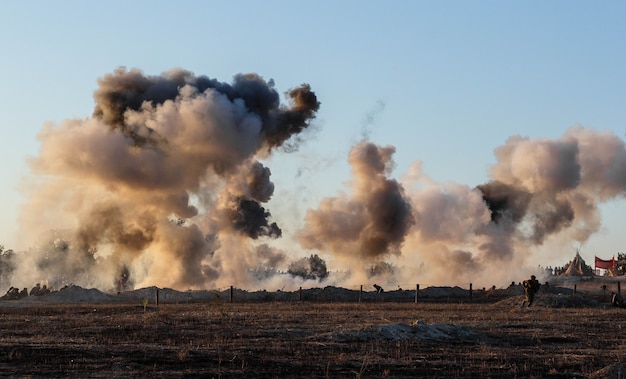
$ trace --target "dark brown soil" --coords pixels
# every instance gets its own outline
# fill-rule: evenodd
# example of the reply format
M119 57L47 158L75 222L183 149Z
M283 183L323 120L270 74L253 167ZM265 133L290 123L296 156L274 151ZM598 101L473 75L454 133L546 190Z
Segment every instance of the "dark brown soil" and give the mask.
M353 378L358 377L491 378L545 378L610 377L623 369L621 365L626 361L626 345L623 338L626 310L607 307L559 308L542 307L520 308L517 301L493 304L413 303L331 303L297 302L167 304L158 305L126 304L31 305L0 308L0 377L65 377L88 378L141 377L265 377L269 378L304 377ZM414 324L418 319L422 325L451 325L465 332L446 338L422 338L419 334L394 337L371 333L373 326Z

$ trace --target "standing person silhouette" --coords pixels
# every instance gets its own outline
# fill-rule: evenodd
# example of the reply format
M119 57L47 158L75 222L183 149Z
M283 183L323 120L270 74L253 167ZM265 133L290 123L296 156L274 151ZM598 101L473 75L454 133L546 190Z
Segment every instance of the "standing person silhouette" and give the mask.
M523 281L523 286L525 294L525 299L521 306L524 307L528 302L528 308L532 305L535 295L538 291L540 287L540 284L537 279L535 275L531 275L530 279L529 279Z

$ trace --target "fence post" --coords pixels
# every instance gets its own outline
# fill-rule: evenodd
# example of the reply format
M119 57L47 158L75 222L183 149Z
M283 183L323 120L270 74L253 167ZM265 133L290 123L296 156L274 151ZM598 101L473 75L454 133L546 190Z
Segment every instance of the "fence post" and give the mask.
M617 291L620 295L621 293L621 284L618 280L617 285Z
M574 289L573 294L575 295L577 292L577 286L578 285L574 284Z
M415 297L415 303L418 303L419 299L419 291L420 285L418 284L416 284Z
M362 300L363 285L360 285L360 286L358 301L360 304Z
M155 297L155 305L159 306L159 288L156 288Z
M302 301L302 287L299 287L299 301Z
M231 284L230 289L230 303L233 303L233 287Z
M470 301L472 300L473 296L473 288L472 290L473 284L471 283L469 283L469 297Z

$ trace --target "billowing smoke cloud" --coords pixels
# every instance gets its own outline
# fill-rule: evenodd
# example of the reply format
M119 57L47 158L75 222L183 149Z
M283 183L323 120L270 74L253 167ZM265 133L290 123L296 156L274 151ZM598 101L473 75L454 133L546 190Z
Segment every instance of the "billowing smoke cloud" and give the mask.
M545 238L568 228L574 224L582 222L585 228L591 228L587 235L597 230L597 225L589 225L593 218L588 217L586 212L579 211L577 215L575 209L586 208L585 204L601 201L596 195L587 191L589 185L583 172L584 167L581 158L588 153L589 146L581 139L582 128L573 128L561 140L534 140L518 137L510 138L507 144L495 150L499 163L491 170L495 181L476 187L482 192L483 197L491 212L492 219L496 224L509 226L512 231L518 231L519 236L537 245L542 244ZM600 181L593 184L594 187L603 186L610 183ZM595 133L586 137L599 138L599 134Z
M246 283L246 268L261 264L263 259L250 244L250 239L281 236L281 229L262 204L270 200L274 191L270 170L257 160L282 147L293 148L293 137L306 128L315 116L320 104L307 83L286 92L289 105L283 105L272 81L268 82L256 74L238 74L230 85L177 68L158 76L146 76L140 71L121 68L100 79L94 95L96 103L92 118L64 120L60 125L47 125L39 135L41 146L40 154L29 162L35 177L29 188L32 194L21 215L22 230L26 238L45 233L53 227L64 245L56 260L65 264L34 271L28 264L18 267L14 276L29 283L42 279L55 280L68 276L70 262L80 268L90 282L85 284L103 287L116 283L121 272L128 271L137 285L157 284L177 288L203 287L219 285L237 277L240 283ZM40 243L39 249L31 249L27 258L38 263L50 254L50 247Z
M465 285L482 281L486 285L516 281L547 257L535 256L547 246L557 247L555 254L564 254L565 261L570 257L572 244L583 243L600 228L599 203L626 195L626 152L623 141L611 132L600 132L589 128L573 127L557 140L513 137L494 151L498 162L491 168L491 181L474 187L456 183L437 183L423 173L420 161L413 165L402 186L390 178L392 147L380 148L369 142L361 142L351 151L349 160L354 170L350 193L340 193L337 197L323 199L316 210L308 210L300 240L304 248L331 252L334 257L350 261L345 266L355 277L354 284L368 280L368 272L354 273L366 261L372 261L376 268L388 265L395 269L377 273L387 277L387 284L405 283L454 284Z
M572 244L582 244L600 228L599 204L604 201L624 197L626 189L625 169L626 153L623 141L611 132L600 132L589 128L573 127L557 140L513 137L494 151L498 162L491 168L491 181L473 188L456 183L438 184L428 179L417 164L411 176L422 186L408 191L412 201L416 223L406 242L405 251L414 252L413 262L426 262L427 269L423 275L433 281L448 283L482 280L511 280L511 272L519 273L519 267L528 267L530 258L547 245L569 258ZM542 257L535 256L535 262L541 262Z
M542 262L543 254L565 254L568 259L572 251L561 246L584 242L601 227L599 203L626 196L626 150L623 141L613 133L575 126L558 139L534 139L515 136L494 151L497 161L491 169L489 182L476 186L436 182L423 173L420 162L415 162L401 183L392 177L394 147L360 141L348 153L353 176L348 188L307 211L301 231L286 230L301 246L292 246L297 256L271 245L284 233L279 220L274 220L267 204L275 194L270 169L260 161L279 150L292 152L321 105L307 83L286 92L286 106L272 84L255 74L237 74L229 84L178 69L156 76L147 76L138 70L119 69L99 79L93 116L45 126L39 135L41 152L29 162L33 174L25 185L29 198L20 216L24 241L36 241L27 251L11 254L9 265L13 276L1 282L22 288L42 279L53 285L69 282L106 289L123 284L139 287L153 285L183 289L276 282L287 266L301 282L323 279L327 284L362 284L371 279L390 289L417 283L450 285L511 283L527 273L515 270ZM545 248L559 245L562 250Z
M292 136L302 131L319 108L319 102L307 83L286 93L291 101L291 107L281 107L278 94L273 88L273 81L266 82L257 74L239 74L234 77L233 84L222 83L204 76L197 77L190 71L175 69L158 76L146 76L139 70L126 71L123 67L99 80L99 89L93 94L97 104L94 111L94 116L115 129L120 129L137 144L143 144L147 142L157 142L160 136L151 126L143 123L135 124L127 120L127 112L153 108L168 101L178 98L182 88L193 93L202 94L208 91L225 96L230 103L242 101L249 113L260 119L262 141L270 148L280 146Z
M223 191L224 201L219 205L223 212L218 217L230 220L232 228L254 239L264 236L275 238L281 237L282 232L276 223L269 223L270 212L266 211L260 204L269 201L273 195L274 185L270 180L271 173L269 168L263 166L260 162L255 161L245 165L233 175L228 176L227 186Z
M309 210L305 218L305 226L300 235L300 240L304 248L328 251L334 255L373 261L379 260L388 255L399 254L402 243L413 222L410 205L402 187L397 181L388 177L393 167L392 154L396 151L392 146L380 147L370 142L362 141L351 150L348 160L352 167L353 180L351 194L341 194L337 197L324 199L317 210Z

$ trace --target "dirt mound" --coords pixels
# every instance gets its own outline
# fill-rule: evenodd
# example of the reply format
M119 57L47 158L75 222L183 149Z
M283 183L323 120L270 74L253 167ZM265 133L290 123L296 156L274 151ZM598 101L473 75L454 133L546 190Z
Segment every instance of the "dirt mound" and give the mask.
M347 342L377 340L390 340L394 341L411 339L445 341L446 340L474 340L479 338L480 334L467 327L463 326L446 324L426 324L421 321L417 321L411 325L400 323L381 324L368 327L337 331L326 334L325 337L337 342Z
M362 291L331 286L290 291L267 291L263 290L251 291L236 288L217 290L196 290L180 291L168 288L149 287L126 291L116 294L107 293L93 288L87 289L75 285L41 296L33 296L19 300L0 301L1 306L21 305L30 302L76 303L81 302L141 302L146 300L150 303L185 303L215 301L228 301L232 298L234 302L300 301L343 302L375 302L384 301L413 302L415 298L415 290L396 290L380 292L372 291ZM542 286L536 300L537 306L558 307L592 307L598 305L583 298L570 299L573 292L571 289L554 286ZM523 291L520 285L514 285L504 289L475 290L473 298L477 300L485 299L494 302L500 300L498 304L508 304L512 306L523 301ZM427 287L419 291L419 299L429 301L467 301L470 297L470 291L459 287L447 287Z
M71 286L61 290L40 296L31 296L22 300L26 302L40 302L63 303L78 303L83 302L90 303L113 302L119 300L114 296L106 294L95 288L87 289L77 286Z
M168 303L179 303L201 301L208 301L218 299L228 299L226 292L210 291L205 290L185 291L179 291L168 288L160 288L152 286L125 292L119 294L120 299L127 300L141 300L146 299L150 302L156 302L157 297L159 302Z
M420 291L420 297L425 298L434 298L457 297L467 297L469 292L465 289L461 288L457 286L453 287L445 286L438 287L428 287Z

